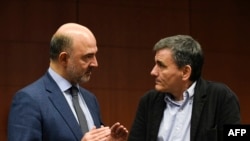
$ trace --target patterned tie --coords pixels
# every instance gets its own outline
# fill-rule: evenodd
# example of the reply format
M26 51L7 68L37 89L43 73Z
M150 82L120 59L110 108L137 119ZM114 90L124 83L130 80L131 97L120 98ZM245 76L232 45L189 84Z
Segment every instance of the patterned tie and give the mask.
M79 104L78 93L78 88L76 86L72 86L70 89L70 93L72 94L72 99L73 103L78 119L81 129L83 133L84 134L89 131L87 123L87 121L83 112Z

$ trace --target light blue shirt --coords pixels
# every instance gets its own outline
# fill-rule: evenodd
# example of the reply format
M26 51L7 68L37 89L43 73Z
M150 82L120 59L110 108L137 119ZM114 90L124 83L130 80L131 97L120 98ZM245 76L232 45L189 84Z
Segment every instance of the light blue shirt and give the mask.
M171 99L170 95L166 95L164 100L166 103L166 109L164 110L164 114L159 129L157 141L190 141L190 128L193 100L194 90L196 83L195 81L183 94L184 98L182 101L173 101L173 99Z
M71 94L69 92L69 88L71 88L72 84L65 79L50 68L48 70L49 73L55 81L59 87L61 91L66 99L77 121L79 122L73 105L72 98ZM93 128L94 126L93 118L92 117L84 100L79 90L79 102L80 106L82 109L85 115L88 125L89 130ZM79 85L76 86L79 88Z

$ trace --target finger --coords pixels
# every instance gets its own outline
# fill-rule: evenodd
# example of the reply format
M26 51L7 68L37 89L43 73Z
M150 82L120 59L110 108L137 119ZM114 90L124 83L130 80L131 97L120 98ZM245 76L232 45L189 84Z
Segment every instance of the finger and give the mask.
M101 128L96 128L90 131L92 135L93 134L97 134L105 131L110 131L109 127L99 127Z
M111 136L113 136L115 138L127 138L128 134L128 130L122 125L118 124L115 124L113 125L111 131L112 129L111 133L112 131Z
M127 134L128 132L126 128L124 127L120 128L119 127L118 133L117 131L118 136L122 136Z
M93 129L89 131L89 132L85 134L84 138L88 140L98 140L96 141L106 140L108 136L109 136L111 132L109 128L110 127L100 127L102 128Z
M128 130L125 128L123 128L121 132L119 134L120 137L124 137L127 138L128 134Z
M96 126L93 126L93 129L92 127L90 131L96 129Z
M111 126L111 131L115 131L119 128L120 124L118 121L117 123L113 124L112 128Z
M95 133L94 137L95 135L95 139L99 141L100 140L106 140L109 135L111 134L111 129L110 131L109 127L104 127L96 129L99 130Z

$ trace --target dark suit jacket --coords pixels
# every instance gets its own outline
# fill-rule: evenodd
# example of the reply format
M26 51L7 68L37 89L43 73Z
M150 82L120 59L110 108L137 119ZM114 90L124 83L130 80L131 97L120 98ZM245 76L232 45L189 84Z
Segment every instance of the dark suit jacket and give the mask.
M83 136L80 127L71 110L65 98L56 83L48 73L47 73L35 82L17 92L14 98L9 115L8 126L8 140L11 141L79 141ZM95 125L98 127L102 124L100 115L99 106L96 97L88 91L80 87L80 91L88 107L93 119Z
M222 136L223 124L240 124L240 110L239 106L238 99L234 93L226 86L224 84L211 82L200 79L197 83L195 89L193 105L191 120L191 129L190 133L191 141L213 141L222 140L223 134ZM164 100L165 94L152 90L145 95L141 98L137 111L136 116L129 135L128 141L156 141L159 129L163 114L166 104Z

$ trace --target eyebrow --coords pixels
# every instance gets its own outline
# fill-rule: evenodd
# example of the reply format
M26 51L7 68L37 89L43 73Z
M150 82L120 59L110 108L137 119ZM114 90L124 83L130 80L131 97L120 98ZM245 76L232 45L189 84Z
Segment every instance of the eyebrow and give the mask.
M162 61L156 60L156 64L158 64L158 65L166 67L166 66Z

